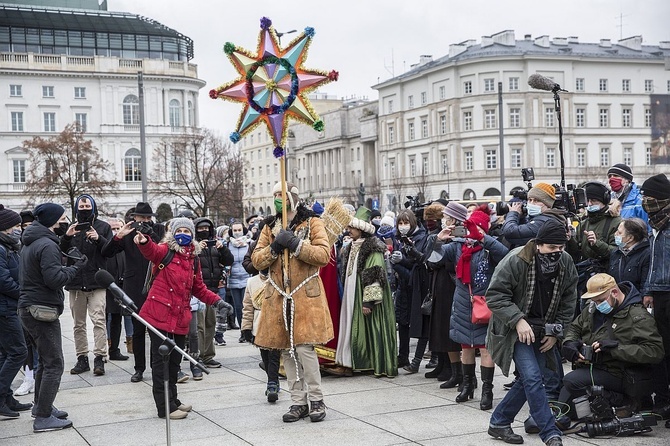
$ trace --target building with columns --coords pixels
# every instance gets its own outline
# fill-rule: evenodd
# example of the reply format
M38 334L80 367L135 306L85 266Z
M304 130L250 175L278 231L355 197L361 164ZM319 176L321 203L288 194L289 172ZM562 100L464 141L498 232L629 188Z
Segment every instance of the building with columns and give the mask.
M106 2L99 6L97 0L30 1L35 6L0 4L0 97L4 97L4 105L0 110L0 194L5 205L17 209L25 208L26 198L22 192L25 186L29 158L21 143L35 136L50 137L60 132L67 124L76 122L85 129L87 138L99 149L101 157L113 164L113 178L119 183L117 193L100 200L108 213L121 213L141 200L141 175L152 175L152 154L172 138L198 127L198 92L205 84L198 76L196 65L189 62L193 57L193 41L178 32L148 18L132 14L106 11ZM144 90L147 172L141 172L138 78L139 71L143 74ZM86 9L57 8L53 5L73 6ZM149 189L149 197L156 197L159 191Z

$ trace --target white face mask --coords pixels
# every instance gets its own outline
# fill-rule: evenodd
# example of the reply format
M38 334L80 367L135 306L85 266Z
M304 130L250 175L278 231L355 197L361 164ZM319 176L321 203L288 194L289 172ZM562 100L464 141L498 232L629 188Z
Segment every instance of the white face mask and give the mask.
M403 235L407 235L408 234L410 229L410 225L399 225L398 227L398 231Z
M243 231L233 231L232 234L233 238L239 238L243 236Z
M529 216L535 216L540 214L542 210L541 206L533 204L527 204L526 208Z

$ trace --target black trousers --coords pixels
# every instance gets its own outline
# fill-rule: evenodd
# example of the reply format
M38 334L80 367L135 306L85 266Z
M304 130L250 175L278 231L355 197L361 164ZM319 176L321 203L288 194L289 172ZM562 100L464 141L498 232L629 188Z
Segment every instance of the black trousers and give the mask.
M279 378L278 373L280 364L280 360L281 352L278 350L272 350L260 349L261 358L265 367L266 372L268 380L268 383L273 383L278 384L278 380Z
M604 370L594 368L592 369L584 367L572 371L565 375L563 379L563 385L558 400L563 403L570 403L573 399L587 394L587 389L594 384L603 387L605 390L625 394L625 381L622 377L618 377Z
M122 327L123 315L119 313L109 313L108 316L109 323L110 337L111 344L109 350L109 355L120 354L119 346Z
M182 359L182 355L175 350L170 353L168 365L169 371L169 402L170 406L168 411L165 410L164 369L163 358L159 352L159 348L164 342L156 335L150 331L149 333L150 339L152 378L152 391L159 417L163 417L176 410L181 404L177 396L177 377ZM164 335L173 340L177 346L183 349L185 345L186 335L178 335L158 330Z
M654 391L655 395L654 400L654 405L658 408L670 404L670 393L669 389L670 379L670 292L665 291L663 292L653 292L654 316L659 333L662 338L665 351L665 355L662 361L654 367L653 373Z
M147 329L145 325L134 318L132 319L133 326L133 334L132 338L133 346L133 352L135 363L134 367L135 371L143 373L146 369L146 360L145 341ZM153 356L151 356L149 360L153 361Z

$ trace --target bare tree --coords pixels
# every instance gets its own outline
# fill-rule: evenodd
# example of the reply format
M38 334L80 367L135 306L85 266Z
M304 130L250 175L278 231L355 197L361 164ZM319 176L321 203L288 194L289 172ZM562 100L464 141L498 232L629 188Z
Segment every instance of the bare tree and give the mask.
M422 168L419 175L413 177L411 184L415 188L418 199L421 203L427 201L426 193L428 181L428 177L425 171ZM411 191L414 192L414 190Z
M49 138L35 137L31 140L23 141L23 147L29 154L30 167L26 185L26 193L31 204L40 199L44 199L68 202L73 213L73 218L75 211L75 201L78 196L85 193L98 197L115 194L117 184L116 180L108 180L108 173L113 179L112 165L100 157L98 149L93 146L92 141L84 139L84 131L76 123L67 125L61 133Z
M205 128L197 133L174 138L164 142L154 156L154 172L152 184L160 191L161 195L176 198L182 206L192 210L200 215L212 216L218 219L230 217L243 217L244 160L239 152L229 143Z
M398 175L391 177L390 184L390 188L394 195L395 203L391 203L393 212L397 212L403 208L404 198L403 192L405 186L402 179Z

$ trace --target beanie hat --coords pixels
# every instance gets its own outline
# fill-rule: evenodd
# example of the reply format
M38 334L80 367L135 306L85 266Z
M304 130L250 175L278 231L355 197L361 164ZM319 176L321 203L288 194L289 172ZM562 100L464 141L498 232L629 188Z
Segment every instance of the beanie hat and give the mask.
M658 199L670 199L670 182L666 176L666 175L661 173L653 176L647 179L642 185L640 189L642 195Z
M20 216L22 220L22 224L33 222L35 219L31 210L24 210L20 212Z
M53 226L58 222L65 212L65 209L61 205L54 203L44 203L39 205L34 209L33 214L36 220L43 225L49 228Z
M437 202L433 202L424 209L424 220L441 220L442 216L442 211L444 210L445 206Z
M3 231L23 223L20 215L14 211L7 209L0 203L0 231Z
M299 191L297 187L292 183L286 181L286 188L287 198L289 201L292 210L296 210L299 200ZM282 182L280 181L275 184L273 188L273 194L280 193L282 190Z
M472 222L487 233L488 233L490 226L490 213L487 203L478 207L470 216L468 220Z
M552 208L554 204L556 198L555 193L555 188L551 185L547 183L538 183L528 191L528 198L532 198L537 200L545 204L548 208Z
M393 216L390 216L388 212L382 217L382 218L380 222L380 226L381 226L385 225L393 227L395 226L395 220Z
M382 216L379 210L373 209L370 214L370 220L374 219L375 218L380 217Z
M535 239L537 243L562 245L566 244L568 240L566 227L554 218L550 218L541 227Z
M442 213L455 219L461 222L465 221L467 218L467 208L461 204L454 201L450 201L442 211Z
M316 215L320 216L324 211L324 207L317 201L316 200L312 206L312 210Z
M178 228L185 228L190 230L192 235L195 236L195 227L193 222L191 219L184 217L177 217L169 221L169 228L172 235L174 236Z
M603 183L595 182L589 182L584 185L586 193L587 199L596 200L605 204L609 204L610 200L610 192L608 188Z
M629 181L633 181L633 176L631 168L625 164L621 163L622 164L616 164L607 171L607 175L614 174L626 179Z

